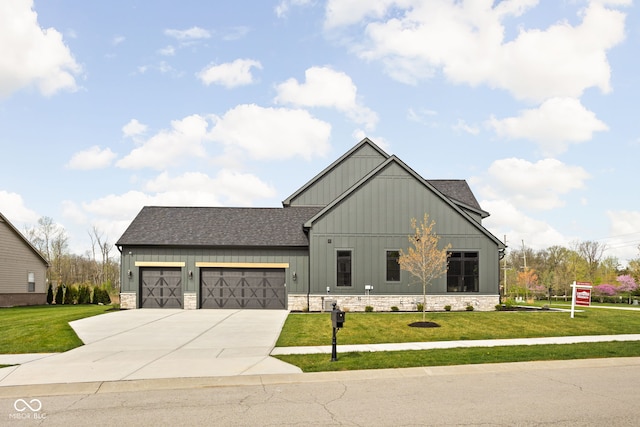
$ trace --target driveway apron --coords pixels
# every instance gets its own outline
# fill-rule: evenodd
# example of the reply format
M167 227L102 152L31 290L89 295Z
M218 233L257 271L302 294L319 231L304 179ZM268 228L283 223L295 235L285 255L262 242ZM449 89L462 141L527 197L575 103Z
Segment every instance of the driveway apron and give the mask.
M275 344L288 313L284 310L192 310L170 309L141 309L120 311L74 321L71 325L85 345L64 353L55 354L17 366L0 369L0 386L168 378L301 373L300 369L269 356Z

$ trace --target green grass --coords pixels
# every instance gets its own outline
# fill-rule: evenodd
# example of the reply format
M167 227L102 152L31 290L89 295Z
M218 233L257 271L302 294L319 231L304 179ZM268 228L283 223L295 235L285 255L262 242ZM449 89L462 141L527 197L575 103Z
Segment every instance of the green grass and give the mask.
M604 343L586 343L559 345L510 346L500 347L477 347L467 348L378 352L353 352L341 354L338 347L338 360L331 363L329 354L295 355L286 355L274 356L279 359L299 367L305 372L337 371L371 369L402 368L426 366L440 366L549 360L562 360L615 357L640 357L640 342L606 342Z
M67 351L83 344L69 325L69 322L83 318L101 314L113 309L113 306L85 305L54 305L52 306L39 306L4 308L0 309L0 354L42 353Z
M427 313L427 320L438 323L441 327L435 328L412 328L407 324L422 320L422 313L346 313L345 324L338 334L339 344L362 344L495 339L545 337L585 335L633 334L640 333L640 311L588 309L576 313L573 320L567 312L540 311L536 312L445 312ZM276 345L277 347L331 345L331 328L330 313L291 313L288 317Z
M291 355L276 356L281 360L300 367L304 372L415 367L546 360L559 360L614 357L640 357L640 341L551 345L485 347L385 352L355 352L340 354L340 344L364 344L519 338L590 335L640 334L640 311L588 309L576 313L573 320L567 312L542 311L524 312L447 312L427 313L427 320L440 324L438 328L409 328L408 323L422 320L422 313L347 313L344 328L338 332L338 361L331 363L329 354ZM293 313L288 316L276 346L280 347L330 345L332 331L329 313Z

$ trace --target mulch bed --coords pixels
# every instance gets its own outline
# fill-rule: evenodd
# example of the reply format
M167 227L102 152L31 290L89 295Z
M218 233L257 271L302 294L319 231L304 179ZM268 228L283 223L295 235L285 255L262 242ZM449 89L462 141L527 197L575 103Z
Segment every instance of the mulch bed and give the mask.
M409 324L408 326L412 327L425 328L429 328L440 327L440 325L434 322L424 321L420 321L418 322L414 322Z

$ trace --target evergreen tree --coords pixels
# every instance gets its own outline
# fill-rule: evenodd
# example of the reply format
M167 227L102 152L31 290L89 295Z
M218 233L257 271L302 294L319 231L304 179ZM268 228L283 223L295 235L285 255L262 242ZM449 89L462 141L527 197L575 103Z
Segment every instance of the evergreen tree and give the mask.
M53 303L54 297L53 292L52 285L53 284L49 283L47 294L47 304L51 305Z
M64 293L62 285L58 285L56 290L55 297L55 302L58 306L59 305L63 304L63 301Z

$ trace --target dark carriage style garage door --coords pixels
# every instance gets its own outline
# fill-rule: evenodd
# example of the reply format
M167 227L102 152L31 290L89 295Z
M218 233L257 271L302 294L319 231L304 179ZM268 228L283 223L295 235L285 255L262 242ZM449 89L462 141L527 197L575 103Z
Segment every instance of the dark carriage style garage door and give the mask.
M200 296L200 308L239 309L286 309L286 299L285 270L274 268L203 268L200 275L201 279Z
M183 308L182 285L182 272L180 268L170 268L155 267L151 268L141 268L141 308Z

